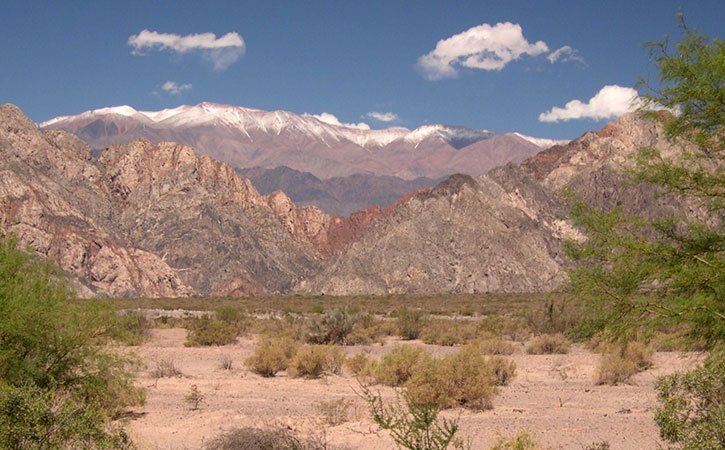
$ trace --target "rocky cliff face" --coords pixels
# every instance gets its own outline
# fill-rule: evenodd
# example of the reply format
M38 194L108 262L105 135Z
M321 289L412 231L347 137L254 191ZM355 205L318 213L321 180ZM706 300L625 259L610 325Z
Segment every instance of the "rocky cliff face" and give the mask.
M82 295L130 296L251 295L270 293L363 294L457 292L524 292L552 290L566 281L562 239L584 239L567 219L567 206L559 192L565 187L601 207L621 206L651 216L690 207L682 200L662 196L653 185L622 186L618 183L634 152L641 146L655 146L666 152L678 151L664 140L659 125L630 115L564 146L556 146L525 161L521 166L508 165L480 176L454 175L434 187L411 192L386 208L371 206L345 217L327 215L315 206L297 206L283 191L263 195L227 164L196 154L190 147L166 142L155 144L145 140L112 146L94 158L85 144L71 134L58 130L41 131L12 104L0 106L0 233L14 233L24 245L60 264L74 279Z

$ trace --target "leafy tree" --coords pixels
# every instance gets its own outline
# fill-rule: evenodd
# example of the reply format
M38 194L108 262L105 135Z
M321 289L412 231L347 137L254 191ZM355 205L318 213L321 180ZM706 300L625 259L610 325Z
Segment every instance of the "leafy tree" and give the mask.
M581 202L575 203L571 217L586 231L589 240L583 244L569 244L570 254L584 263L570 272L573 289L588 300L593 313L587 324L589 333L600 332L613 339L626 340L634 335L648 334L660 326L684 327L690 338L710 352L704 366L688 373L675 373L658 381L659 399L662 405L655 415L662 437L685 449L704 449L725 447L725 329L725 234L723 229L725 202L725 175L723 161L725 145L725 42L720 38L711 39L687 27L680 15L683 36L671 53L668 40L647 44L659 70L659 84L644 95L646 115L661 122L666 136L679 150L677 155L663 155L655 148L640 149L631 173L633 180L657 184L669 194L683 197L691 207L691 214L648 220L617 208L603 212Z
M638 332L650 331L661 325L687 326L690 337L711 349L725 340L725 234L723 230L725 187L725 175L723 162L725 109L725 42L720 39L710 39L687 28L682 21L684 36L671 55L667 41L648 44L659 70L659 87L644 95L646 116L662 122L666 137L680 149L675 156L664 156L655 148L640 149L631 175L634 180L657 184L671 195L681 195L700 213L649 220L616 208L606 211L598 210L582 202L576 202L572 212L573 220L586 231L589 240L581 245L569 243L569 254L585 263L570 272L573 289L591 300L596 319L589 322L592 331L603 331L611 337L626 339Z
M142 401L144 393L133 386L132 362L108 351L104 346L116 323L116 316L109 304L98 302L82 303L72 302L72 290L65 284L61 272L48 262L36 260L18 249L13 238L0 239L0 448L54 449L59 448L124 448L130 444L121 429L110 426L110 419L122 407Z

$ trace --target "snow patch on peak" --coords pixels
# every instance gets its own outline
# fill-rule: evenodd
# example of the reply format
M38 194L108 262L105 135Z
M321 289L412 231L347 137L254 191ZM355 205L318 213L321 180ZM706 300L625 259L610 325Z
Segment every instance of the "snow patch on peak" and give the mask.
M435 125L424 125L415 129L404 137L404 140L417 146L424 140L430 138L437 137L445 141L455 148L459 149L478 141L492 137L493 133L487 130L480 130L434 124Z
M100 115L113 114L129 117L136 115L139 112L130 106L126 105L121 106L111 107L102 108L91 111L92 114Z
M570 142L569 140L559 140L543 138L538 138L525 135L517 132L513 132L512 134L533 144L543 149L547 149L555 145L562 145L566 144Z

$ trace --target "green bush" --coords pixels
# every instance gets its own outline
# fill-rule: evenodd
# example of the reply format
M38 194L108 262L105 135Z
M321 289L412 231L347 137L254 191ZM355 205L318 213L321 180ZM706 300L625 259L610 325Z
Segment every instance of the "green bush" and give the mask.
M299 348L299 344L293 340L287 337L279 337L275 338L265 338L259 342L253 354L245 360L245 364L254 372L265 377L273 377L279 372L285 370L289 367L290 362L297 352Z
M488 450L535 450L540 448L528 432L521 432L511 438L499 438L493 446Z
M418 348L400 344L395 346L377 362L371 360L368 365L361 373L362 377L371 379L378 383L390 386L400 386L408 380L418 368L419 364L431 358L429 354Z
M570 342L563 334L559 333L554 335L546 334L534 337L531 341L527 348L527 353L540 355L541 354L567 354L571 346Z
M241 336L248 331L250 324L250 319L242 308L231 306L223 306L215 309L215 317L216 319L227 323L234 326L237 331L237 336Z
M703 366L685 373L677 373L663 377L658 381L657 388L661 407L657 410L655 419L660 428L660 433L663 438L678 445L683 449L689 450L702 449L713 449L725 447L725 355L716 352L707 358Z
M651 348L639 342L631 342L622 347L611 347L605 346L597 373L597 384L605 384L614 385L628 381L634 375L651 367L653 352Z
M133 378L137 364L127 358L111 352L106 344L117 327L119 318L109 303L97 301L87 302L73 302L73 292L67 286L60 271L48 263L34 259L17 249L13 238L0 239L0 448L47 449L76 448L123 448L130 444L123 430L111 425L111 418L125 407L143 402L143 391L133 385Z
M497 392L496 384L500 382L497 370L514 370L514 365L505 365L500 361L495 361L469 349L440 359L431 359L418 365L412 375L404 385L407 399L418 405L433 405L441 409L460 406L476 410L485 410L492 408L492 400ZM503 377L507 381L512 377L514 373L508 373Z
M489 336L487 337L480 338L468 343L467 346L480 353L487 355L510 355L514 353L515 349L514 344L509 341L502 339L503 338Z
M361 385L361 395L368 404L373 421L382 429L388 431L398 447L413 450L445 450L452 444L459 427L456 421L442 420L437 419L440 410L435 404L421 404L410 400L404 392L402 403L386 405L383 401L381 395L372 393L369 388Z
M427 313L421 310L414 310L402 309L398 315L398 335L404 339L409 340L418 339L420 335L429 322Z
M447 346L461 345L477 337L477 324L469 320L462 320L439 319L437 320L430 320L420 334L420 339L427 344Z
M317 344L331 344L346 345L348 335L350 335L355 327L358 319L356 315L351 313L349 309L345 308L337 308L318 317L311 318L308 323L306 338L308 343Z
M191 322L186 341L184 345L188 347L199 346L210 346L214 345L218 346L227 345L235 343L238 333L237 326L222 320L203 317Z
M365 368L367 367L370 362L370 360L367 355L363 353L360 353L346 359L345 365L357 376L362 373Z
M135 311L128 311L120 315L116 325L111 332L111 337L117 341L127 345L136 346L143 343L150 333L151 323L142 313Z
M326 373L333 374L340 374L345 360L345 354L339 348L331 346L314 345L302 347L296 354L288 367L294 377L295 376L309 378L318 378Z

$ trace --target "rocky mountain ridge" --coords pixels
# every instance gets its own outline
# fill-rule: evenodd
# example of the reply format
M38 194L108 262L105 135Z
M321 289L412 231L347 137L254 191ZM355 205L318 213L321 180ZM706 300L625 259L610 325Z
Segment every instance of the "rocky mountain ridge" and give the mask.
M56 118L39 124L42 129L63 129L74 133L94 148L101 149L113 144L127 143L136 138L145 138L153 142L172 141L191 146L200 152L240 168L260 167L270 169L282 166L309 173L321 179L361 174L394 176L408 180L420 177L437 178L459 172L479 174L506 162L518 162L554 142L513 133L496 134L486 130L477 130L435 124L422 126L414 130L398 127L376 130L326 122L322 116L300 115L285 111L269 111L210 103L202 103L194 106L187 105L160 111L138 111L128 106L104 108L75 115Z
M567 205L559 193L565 187L603 207L620 206L651 214L686 205L662 197L652 186L620 187L619 173L639 146L654 146L671 152L658 124L631 114L565 145L555 146L524 161L521 167L510 164L479 176L455 175L432 187L411 191L386 208L371 206L346 217L327 215L314 206L299 207L282 191L262 195L230 166L177 143L138 140L125 145L113 145L97 156L74 135L59 130L40 130L13 105L1 105L0 112L0 232L16 234L21 244L55 261L74 278L80 294L111 296L254 295L277 293L324 294L438 292L523 292L552 290L566 281L566 262L561 250L562 239L584 239L567 219Z

